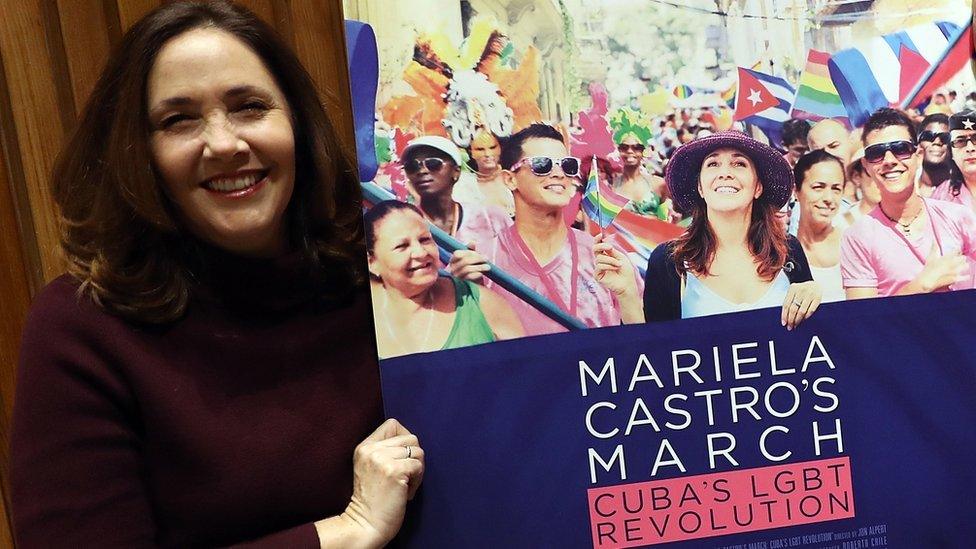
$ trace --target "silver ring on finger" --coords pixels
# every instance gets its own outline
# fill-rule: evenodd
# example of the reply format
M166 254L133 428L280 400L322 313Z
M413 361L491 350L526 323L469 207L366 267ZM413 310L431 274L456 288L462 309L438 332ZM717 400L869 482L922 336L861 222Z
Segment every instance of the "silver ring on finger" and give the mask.
M796 301L794 300L791 305L794 307L800 307L801 303L802 302Z
M406 450L406 454L405 459L410 459L412 456L412 449L410 446L406 446L405 448Z

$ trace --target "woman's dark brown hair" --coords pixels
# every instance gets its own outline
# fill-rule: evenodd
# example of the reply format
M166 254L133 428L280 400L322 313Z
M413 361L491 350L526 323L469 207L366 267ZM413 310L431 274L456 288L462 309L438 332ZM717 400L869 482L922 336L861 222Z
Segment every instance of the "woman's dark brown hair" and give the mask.
M340 147L334 127L319 100L310 76L275 31L245 9L223 1L181 1L164 4L134 25L124 36L97 82L77 128L57 161L53 175L53 193L59 208L63 251L67 257L69 273L81 281L81 291L110 312L132 320L159 324L179 318L187 307L197 276L194 267L200 246L184 228L154 169L149 142L151 128L147 114L147 78L157 55L167 41L190 30L203 27L219 29L236 37L261 59L285 95L292 114L296 165L295 186L287 211L289 244L300 253L315 290L323 298L340 298L365 281L364 254L359 183L353 163Z
M778 208L760 196L753 204L747 239L750 251L757 264L756 273L764 280L772 280L784 266L787 260L787 237L784 225L777 217ZM700 275L708 275L717 247L717 237L708 220L706 204L702 198L697 196L691 211L692 221L686 232L676 239L673 254L675 266L682 275L688 271Z

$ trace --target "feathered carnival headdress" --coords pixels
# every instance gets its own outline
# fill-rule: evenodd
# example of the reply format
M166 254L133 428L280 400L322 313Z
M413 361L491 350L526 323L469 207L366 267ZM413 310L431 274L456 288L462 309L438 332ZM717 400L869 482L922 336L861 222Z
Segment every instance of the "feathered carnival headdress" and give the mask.
M394 97L381 108L383 119L393 126L416 131L424 135L441 135L449 138L460 147L467 147L478 133L485 130L499 137L507 137L516 129L540 120L542 116L537 101L539 92L538 75L538 49L529 46L518 68L513 68L513 48L508 39L489 20L479 19L474 22L469 36L458 49L443 33L419 36L415 45L413 58L404 71L403 80L412 87L414 94Z
M627 107L615 110L610 116L609 121L613 134L613 139L615 143L620 144L627 136L633 136L640 142L646 146L650 143L653 136L649 124L641 112Z

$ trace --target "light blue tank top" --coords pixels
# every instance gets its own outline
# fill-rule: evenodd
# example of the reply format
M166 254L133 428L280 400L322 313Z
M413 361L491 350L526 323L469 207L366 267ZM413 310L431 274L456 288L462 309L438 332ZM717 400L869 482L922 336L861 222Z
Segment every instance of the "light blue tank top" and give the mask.
M681 301L681 318L689 318L773 307L782 307L790 284L787 275L781 270L776 276L764 295L756 301L751 303L732 303L717 294L706 286L694 275L690 272L686 273L685 289Z

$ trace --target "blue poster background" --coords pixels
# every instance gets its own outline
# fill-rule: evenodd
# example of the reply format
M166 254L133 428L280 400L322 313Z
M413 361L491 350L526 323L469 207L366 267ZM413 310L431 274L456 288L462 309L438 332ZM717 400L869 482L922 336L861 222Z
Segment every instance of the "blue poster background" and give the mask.
M661 323L567 333L384 360L381 370L386 411L418 435L427 455L424 483L411 507L397 544L409 547L591 547L587 488L730 470L721 459L713 472L709 467L705 445L706 432L729 431L737 438L737 469L774 465L760 455L756 441L764 428L776 424L791 428L776 447L794 451L785 464L815 459L810 421L832 426L834 416L842 419L844 455L850 455L856 518L667 544L674 548L726 546L780 537L885 525L888 547L973 547L976 536L976 373L973 356L976 291L828 304L795 331L787 332L779 323L778 309ZM808 377L833 376L840 404L836 413L818 414L805 404L794 416L731 423L727 408L716 407L716 426L702 424L704 409L690 408L699 428L658 433L638 427L629 437L622 434L635 397L642 397L656 415L666 394L748 385L762 391L775 381L799 381L804 375L769 376L767 341L774 340L778 368L799 367L815 334L837 367L811 366ZM710 370L712 346L719 346L726 380L676 388L669 382L672 350L695 349L702 354L704 374ZM587 448L594 447L605 457L621 442L626 447L628 480L606 473L591 485ZM592 387L588 397L581 397L579 359L598 371L610 355L617 361L618 393L611 394L607 383ZM758 341L751 370L764 372L760 379L731 380L730 346ZM601 399L617 403L618 411L600 414L603 427L621 427L621 434L605 441L588 434L584 421L588 407ZM651 383L639 384L632 394L626 391L639 353L646 353L667 387L663 391ZM669 439L688 471L666 466L652 479L650 472L662 436ZM829 442L821 459L839 456ZM840 542L805 546L840 546Z

